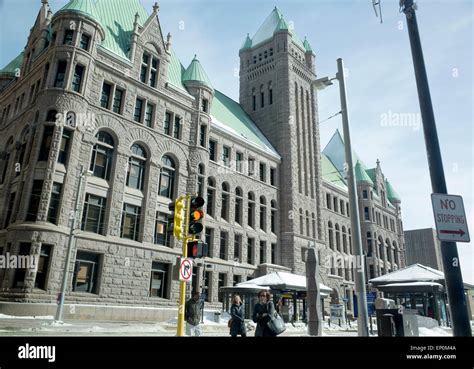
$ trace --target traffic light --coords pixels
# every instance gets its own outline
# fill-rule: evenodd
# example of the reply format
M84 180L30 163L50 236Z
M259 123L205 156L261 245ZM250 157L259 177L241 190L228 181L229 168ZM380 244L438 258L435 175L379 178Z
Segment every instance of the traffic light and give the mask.
M192 241L189 241L187 245L187 257L190 258L199 258L203 257L208 256L208 244L204 242L196 240Z
M171 219L173 219L172 228L173 226L173 236L179 240L183 240L186 237L184 225L186 210L186 198L183 196L181 196L173 202L169 204L169 210L173 212L170 216Z
M204 214L202 208L205 202L203 198L199 196L192 196L190 200L189 221L189 225L188 234L193 236L201 233L203 229L202 218L203 220Z

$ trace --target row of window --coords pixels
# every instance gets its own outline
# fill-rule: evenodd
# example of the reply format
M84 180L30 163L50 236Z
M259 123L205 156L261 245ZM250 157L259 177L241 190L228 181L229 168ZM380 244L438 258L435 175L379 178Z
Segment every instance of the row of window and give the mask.
M331 250L353 255L352 239L351 234L351 230L349 227L346 232L346 226L341 227L336 223L333 228L333 225L330 220L328 223L328 240L329 246Z
M344 215L348 217L350 216L349 207L349 203L344 201L344 200L332 195L330 193L326 193L326 208L342 215Z
M299 211L300 229L300 233L301 235L305 235L309 237L316 238L316 222L315 213L311 213L311 219L308 210L305 211L305 214L303 214L303 209L300 208ZM311 222L311 226L310 228L310 224Z
M382 260L385 260L391 263L394 263L400 266L400 250L398 250L397 241L390 242L388 238L384 241L382 236L376 236L376 234L372 237L371 232L367 232L366 236L367 240L367 257L375 256ZM375 242L377 240L378 252L376 252ZM392 256L392 249L393 251L393 259Z
M267 59L268 57L272 57L274 53L273 48L269 48L269 50L265 50L255 55L253 55L252 62L253 60L253 64L257 64L257 59L259 63L260 62L263 60ZM247 67L250 66L250 59L248 59L247 62Z
M221 160L224 165L235 170L240 173L248 173L249 176L254 176L256 172L255 158L249 157L247 161L244 161L244 153L237 151L235 153L235 159L233 161L232 150L229 146L223 145L221 153ZM260 181L267 183L268 179L267 166L264 162L260 162L258 169L258 177ZM217 163L217 141L211 139L209 142L209 150L210 160ZM276 187L276 168L271 167L269 173L269 184ZM246 163L247 168L244 168Z
M277 255L277 243L270 243L270 249L268 250L267 240L259 240L258 250L256 246L255 238L251 237L246 237L246 244L244 247L244 235L235 233L233 243L233 255L229 254L230 245L229 234L227 231L220 231L219 238L219 247L218 255L214 255L214 245L215 229L206 226L205 233L205 242L209 245L210 255L208 256L219 258L225 260L233 260L241 263L245 262L252 265L267 263L275 264ZM267 256L269 253L269 261Z
M391 231L394 232L396 231L395 225L395 221L393 218L389 218L386 214L382 216L380 212L376 211L372 206L371 210L371 214L370 212L370 208L368 207L364 207L364 219L365 221L374 222L378 225L381 226L386 229ZM382 221L383 219L383 223L382 225Z
M260 88L258 92L254 87L252 90L252 103L253 111L256 111L257 107L257 100L258 100L260 108L264 108L265 106L265 90L267 91L268 101L268 105L272 105L273 103L273 91L272 82L270 81L265 88L263 84L260 85Z

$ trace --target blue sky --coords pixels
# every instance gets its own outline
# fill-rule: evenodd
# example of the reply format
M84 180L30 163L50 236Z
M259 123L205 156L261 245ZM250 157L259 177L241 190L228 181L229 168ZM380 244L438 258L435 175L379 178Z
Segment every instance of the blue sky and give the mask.
M276 4L301 38L307 37L316 55L318 77L336 75L336 58L342 57L348 72L347 85L352 139L354 148L368 167L373 167L377 158L381 161L383 171L402 198L402 209L405 229L435 227L430 200L431 188L409 42L404 15L399 13L398 1L382 0L383 25L375 16L370 0L334 1L299 0L283 1L223 1L195 1L161 0L159 15L164 34L171 32L173 47L186 67L196 53L215 87L238 101L238 51L248 33L252 36ZM463 195L472 237L474 239L473 200L473 2L469 0L419 0L417 14L449 193ZM0 27L0 66L4 66L22 50L41 3L41 0L0 0L2 19ZM319 116L322 121L340 110L337 84L319 93ZM472 244L458 244L464 280L474 284L474 276ZM341 129L341 121L339 116L321 124L321 143L323 148L337 128ZM65 4L67 0L53 0L49 2L55 12ZM402 115L410 118L407 126L398 126L396 119ZM154 1L141 1L150 12Z

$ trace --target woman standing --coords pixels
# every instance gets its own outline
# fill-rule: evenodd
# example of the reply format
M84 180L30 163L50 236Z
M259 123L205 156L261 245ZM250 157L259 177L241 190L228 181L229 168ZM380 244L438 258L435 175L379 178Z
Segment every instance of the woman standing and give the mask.
M268 328L267 324L271 319L275 312L275 308L273 303L270 299L270 293L265 290L261 290L258 295L259 302L254 306L253 315L253 320L257 325L255 333L255 337L273 337L277 335Z
M246 337L246 329L244 320L245 312L241 299L239 295L234 295L231 308L231 320L232 318L230 329L230 336L235 337L240 334L242 337Z

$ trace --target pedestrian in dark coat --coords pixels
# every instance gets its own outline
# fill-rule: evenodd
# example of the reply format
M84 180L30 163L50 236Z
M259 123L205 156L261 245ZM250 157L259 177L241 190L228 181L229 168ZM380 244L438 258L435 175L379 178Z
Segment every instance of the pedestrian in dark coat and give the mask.
M235 295L233 298L233 302L231 308L231 318L232 320L230 328L230 335L233 337L240 335L243 337L246 337L245 317L245 313L244 306L241 301L240 295Z
M270 294L267 290L263 290L258 293L259 302L254 306L253 315L253 320L257 325L255 333L255 337L272 337L277 336L268 328L267 324L271 319L275 312L275 308L273 303L270 299Z

